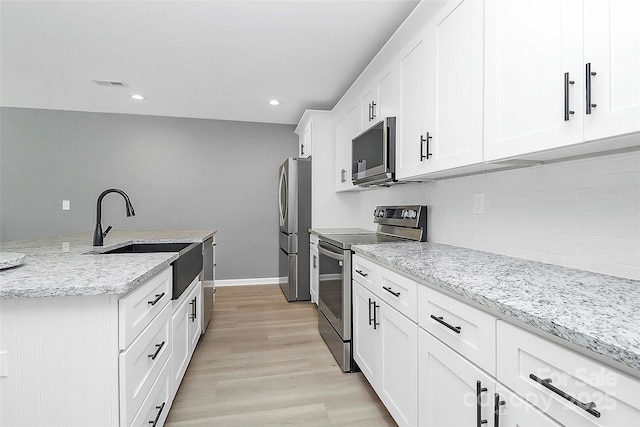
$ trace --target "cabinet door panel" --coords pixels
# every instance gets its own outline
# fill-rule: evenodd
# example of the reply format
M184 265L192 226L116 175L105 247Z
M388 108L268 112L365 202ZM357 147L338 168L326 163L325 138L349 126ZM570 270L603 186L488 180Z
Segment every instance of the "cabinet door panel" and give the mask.
M482 162L483 150L483 20L483 2L465 0L447 5L428 25L428 54L427 77L426 81L428 97L426 113L426 129L432 138L430 145L432 156L426 163L429 172Z
M582 138L584 71L582 60L582 0L543 0L533 2L529 0L487 0L485 4L485 161L513 156L581 142ZM575 112L568 121L564 120L564 72L570 73L570 79L575 82L569 89L570 105Z
M359 133L360 123L359 106L354 106L347 114L344 118L337 123L336 128L335 161L335 170L336 182L335 187L336 191L342 191L354 189L355 187L352 182L351 175L352 173L351 160L352 155L351 150L351 140Z
M380 306L377 316L380 320L379 333L379 342L380 352L378 393L397 423L401 426L416 426L418 419L418 404L417 400L418 392L417 359L417 325L384 302L379 302Z
M480 387L487 390L480 393L480 414L482 420L488 420L483 425L489 427L493 426L493 402L495 386L495 381L473 365L425 331L420 329L418 333L418 355L420 424L426 426L453 427L477 425L477 382L480 381Z
M424 117L425 101L424 87L426 44L423 33L409 44L409 48L400 54L400 79L399 90L400 96L399 103L400 107L397 130L397 173L399 179L422 174L424 169L424 163L420 155L420 138L424 133L425 121Z
M393 117L397 115L397 73L394 67L387 72L384 73L382 78L378 81L378 105L375 109L376 121L381 120L387 117Z
M640 27L637 22L640 15L640 2L636 0L585 0L584 63L591 63L591 71L596 73L591 79L591 101L598 106L592 108L592 113L585 116L585 141L616 135L640 131Z
M365 376L375 388L376 369L377 339L377 330L375 330L369 319L372 319L372 301L376 301L376 297L359 284L354 282L353 285L353 315L353 351L354 359Z

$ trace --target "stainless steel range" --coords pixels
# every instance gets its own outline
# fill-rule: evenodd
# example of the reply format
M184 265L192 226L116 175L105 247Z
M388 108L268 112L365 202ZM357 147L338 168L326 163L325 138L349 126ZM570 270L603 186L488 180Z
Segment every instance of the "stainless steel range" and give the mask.
M352 245L408 241L426 241L427 237L426 229L427 207L418 205L408 206L377 206L374 212L374 223L378 224L377 232L366 234L319 234L319 268L318 327L321 335L344 372L357 370L352 354L351 342L352 328L351 305L352 301L351 266Z

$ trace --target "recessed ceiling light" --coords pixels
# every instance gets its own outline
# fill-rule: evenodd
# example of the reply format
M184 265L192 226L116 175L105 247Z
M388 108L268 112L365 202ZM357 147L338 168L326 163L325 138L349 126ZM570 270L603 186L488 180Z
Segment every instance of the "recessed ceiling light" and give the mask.
M279 105L281 103L278 100L274 99L272 100L270 100L269 103L270 105L275 106Z
M136 100L143 100L146 98L141 95L137 94L133 94L132 96L131 94L131 98L135 99Z

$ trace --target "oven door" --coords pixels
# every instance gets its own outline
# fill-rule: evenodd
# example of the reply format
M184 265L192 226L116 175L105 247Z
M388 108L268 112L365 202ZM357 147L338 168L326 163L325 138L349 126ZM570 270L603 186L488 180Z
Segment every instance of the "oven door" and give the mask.
M343 250L321 241L318 248L319 252L319 279L318 296L319 308L343 341L349 341L351 336L351 250Z

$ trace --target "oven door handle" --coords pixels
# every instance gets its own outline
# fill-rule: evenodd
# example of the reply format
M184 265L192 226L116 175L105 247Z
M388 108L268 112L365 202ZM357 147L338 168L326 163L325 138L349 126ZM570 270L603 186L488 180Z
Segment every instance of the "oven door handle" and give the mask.
M341 253L336 253L328 250L321 246L318 247L320 253L331 258L336 259L334 260L344 261L344 255Z

